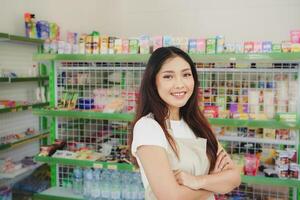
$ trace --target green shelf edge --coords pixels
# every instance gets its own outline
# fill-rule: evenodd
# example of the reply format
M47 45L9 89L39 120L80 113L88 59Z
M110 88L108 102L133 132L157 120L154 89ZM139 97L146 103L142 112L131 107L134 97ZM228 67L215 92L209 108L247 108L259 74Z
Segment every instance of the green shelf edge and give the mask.
M4 144L0 144L0 151L6 150L12 148L14 148L14 146L34 140L41 139L48 136L50 132L48 131L50 130L43 130L45 131L41 131L37 134L35 134L35 135L31 137L27 137L11 143Z
M134 114L120 113L107 113L99 112L84 110L61 110L41 109L34 109L33 112L33 114L45 116L62 117L79 118L90 119L94 119L113 120L132 121L134 116Z
M228 54L224 53L220 54L202 54L190 53L191 58L196 62L224 62L228 61L229 62L233 62L241 60L246 61L262 61L266 60L279 61L300 61L300 53L296 52L291 53L268 53L246 54L238 53L234 54L232 53ZM35 54L32 58L36 61L45 61L49 60L62 61L92 61L115 62L147 62L151 54L104 54L92 55L82 54L84 55L78 54Z
M300 128L300 124L299 122L295 123L289 122L280 121L272 119L273 120L251 120L231 119L213 118L209 118L211 119L208 119L211 125L225 126L228 127L228 126L233 127L243 127L262 128L266 128L281 129L279 128L286 129L284 128L289 129L287 128L295 129Z
M35 156L35 161L51 164L56 164L69 165L85 167L97 167L102 166L99 168L103 168L108 169L108 168L112 169L123 170L131 171L135 170L135 167L133 165L124 163L119 163L96 161L83 160L71 159L60 158L56 158L45 156Z
M42 76L38 77L20 77L12 78L4 77L0 77L0 82L5 82L9 83L18 82L25 82L36 81L40 81L49 80L49 76Z
M34 194L33 196L33 200L75 200L73 199L75 198L70 198L57 196L51 195L41 194L37 193L39 194ZM76 200L81 200L81 199L74 199ZM85 200L83 198L82 200Z
M20 105L15 107L3 108L0 109L0 113L16 112L19 112L32 109L36 108L45 107L43 106L47 106L49 105L48 101L47 103L40 103L32 104L24 105Z
M29 43L33 44L42 45L44 42L44 40L40 39L32 38L24 37L26 36L13 35L5 33L0 33L0 42L2 38L3 39L5 40L3 41L11 41L18 42Z
M33 114L44 116L63 117L77 118L94 119L113 120L132 121L134 118L134 114L122 113L105 113L92 111L82 110L64 110L42 109L34 109ZM293 129L300 128L300 122L296 123L286 122L274 120L248 120L232 119L210 118L209 121L211 125L225 126L238 127L245 127L262 128L285 129L289 128Z
M258 176L248 176L242 175L241 178L243 183L252 184L268 185L279 186L291 187L295 187L299 189L300 189L300 181L296 179L288 179L274 178Z

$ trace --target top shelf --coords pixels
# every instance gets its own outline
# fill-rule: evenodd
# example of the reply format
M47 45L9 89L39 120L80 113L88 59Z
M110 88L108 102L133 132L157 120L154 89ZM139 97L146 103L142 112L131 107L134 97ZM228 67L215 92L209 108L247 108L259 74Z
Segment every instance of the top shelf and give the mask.
M259 61L277 61L296 62L300 62L300 52L298 53L275 53L243 54L234 54L230 53L226 54L227 53L219 54L189 54L194 62L225 62L248 61L252 62ZM33 57L34 60L39 61L55 60L56 61L91 61L112 62L147 62L151 54L99 54L95 55L79 54L35 54Z
M24 36L13 35L5 33L1 33L0 31L0 42L3 41L7 41L26 43L31 44L42 45L44 42L44 40L40 39L33 38L29 38Z

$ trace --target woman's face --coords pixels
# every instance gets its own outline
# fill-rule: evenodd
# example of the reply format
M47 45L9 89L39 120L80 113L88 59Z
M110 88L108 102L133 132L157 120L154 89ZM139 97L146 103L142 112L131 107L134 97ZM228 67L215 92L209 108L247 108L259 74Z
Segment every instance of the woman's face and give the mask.
M168 104L170 111L178 109L184 106L187 102L191 96L194 88L194 81L190 65L182 58L178 56L176 56L165 61L160 70L156 76L156 85L159 95L164 102Z

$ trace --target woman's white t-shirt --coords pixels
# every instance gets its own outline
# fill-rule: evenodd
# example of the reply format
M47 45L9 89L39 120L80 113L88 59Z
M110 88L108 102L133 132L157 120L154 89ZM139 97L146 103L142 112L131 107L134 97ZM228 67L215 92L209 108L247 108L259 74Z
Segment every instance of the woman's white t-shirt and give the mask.
M143 168L138 157L136 156L136 152L138 147L144 145L154 145L162 147L167 149L168 145L168 142L163 131L158 122L148 115L139 119L135 125L133 131L133 138L131 150L134 157L136 157L138 164L140 168L142 180L143 182L144 188L147 188L149 184ZM192 130L191 130L183 119L176 121L170 120L171 129L175 138L181 138L192 139L196 138Z

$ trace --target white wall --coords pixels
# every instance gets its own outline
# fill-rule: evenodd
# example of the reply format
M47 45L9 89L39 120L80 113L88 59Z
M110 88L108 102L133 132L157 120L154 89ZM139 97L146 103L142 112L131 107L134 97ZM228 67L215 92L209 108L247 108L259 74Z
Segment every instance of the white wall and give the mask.
M36 18L57 22L62 28L63 37L65 37L66 30L83 33L95 30L105 34L128 37L131 36L138 36L142 34L157 35L164 35L169 34L175 36L186 36L190 37L199 36L207 37L219 34L225 36L227 41L262 40L271 40L275 42L289 39L289 31L293 29L300 29L300 0L105 0L83 0L85 1L63 0L0 0L0 32L4 32L18 34L24 34L23 13L27 11L36 14Z

